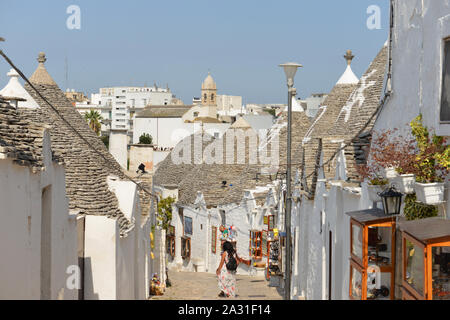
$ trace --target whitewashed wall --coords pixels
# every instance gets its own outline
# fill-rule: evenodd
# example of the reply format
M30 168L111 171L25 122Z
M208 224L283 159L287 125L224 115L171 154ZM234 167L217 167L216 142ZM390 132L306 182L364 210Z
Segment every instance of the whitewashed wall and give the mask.
M114 158L120 165L123 169L127 170L128 151L127 149L128 141L127 130L111 130L110 132L109 147L109 151Z
M134 118L134 128L133 143L136 144L139 142L139 137L144 133L150 134L153 139L153 144L158 147L167 148L173 148L184 138L202 130L212 136L216 133L221 137L231 124L227 123L185 123L183 118Z
M294 275L292 285L292 294L294 298L305 298L309 300L325 300L329 298L329 232L332 231L332 300L348 300L348 283L350 250L349 235L349 218L345 213L347 212L370 208L372 203L359 193L354 193L336 184L327 191L324 187L324 183L319 181L315 199L312 201L302 197L301 203L294 214L298 216L296 227L299 231L297 240L294 245L294 251L298 258L293 261ZM295 271L298 267L298 276Z
M134 118L134 126L133 143L136 144L139 142L139 138L142 134L146 133L151 135L153 139L153 144L159 147L167 148L166 147L173 148L178 142L177 140L173 140L172 133L177 129L183 127L184 122L181 117L179 118Z
M374 129L376 131L398 128L403 135L410 132L409 123L421 113L423 117L423 123L431 130L442 136L450 136L450 124L439 124L439 117L441 98L441 89L444 52L444 39L450 37L450 1L420 0L422 1L400 0L394 0L394 11L395 17L393 34L392 59L392 93L376 121ZM445 210L448 218L450 209L448 183L447 181L445 194L446 206Z
M129 231L126 237L120 237L118 224L116 220L101 216L87 216L85 231L85 298L90 300L143 299L148 298L148 285L150 269L148 265L149 234L149 225L140 225L140 210L138 193L135 185L130 181L108 180L111 189L116 195L119 203L119 207L126 217L135 224L133 229Z
M439 118L442 68L443 62L443 40L450 36L450 5L448 1L422 0L424 1L394 0L394 10L395 16L393 36L392 59L392 94L376 122L375 129L380 130L396 128L407 129L410 121L416 117L419 113L423 113L423 120L425 125L436 130L439 135L450 136L450 124L439 124Z
M37 173L32 173L30 168L16 165L10 160L0 160L0 254L1 258L0 269L0 299L41 299L41 236L42 192L44 188L51 188L51 192L46 204L50 209L50 248L46 247L50 252L50 299L77 299L77 289L66 287L66 280L71 275L66 273L68 266L77 266L76 215L69 215L68 202L65 192L65 174L64 167L51 162L50 143L47 132L44 137L44 163L47 170Z

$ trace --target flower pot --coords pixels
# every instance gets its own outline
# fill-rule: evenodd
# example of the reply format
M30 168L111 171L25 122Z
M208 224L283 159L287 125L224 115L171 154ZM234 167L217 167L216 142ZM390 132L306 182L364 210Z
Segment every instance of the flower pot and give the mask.
M392 185L394 185L397 190L402 193L407 194L413 194L414 192L415 176L414 174L407 174L403 175L400 175L394 178L391 178L390 183Z
M444 201L444 183L421 183L415 182L415 189L417 201L430 205L438 204Z
M394 178L398 176L399 176L398 172L392 167L388 168L384 168L382 171L383 176L388 179Z
M368 185L367 188L368 188L368 192L369 198L372 202L376 202L381 201L381 199L378 194L382 192L386 187L386 185Z

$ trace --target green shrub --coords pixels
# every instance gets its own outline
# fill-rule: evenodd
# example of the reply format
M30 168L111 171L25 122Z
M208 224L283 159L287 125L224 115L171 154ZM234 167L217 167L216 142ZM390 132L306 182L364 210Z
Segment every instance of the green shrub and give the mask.
M423 203L416 202L416 197L415 193L410 195L406 195L405 200L404 214L407 220L415 220L433 217L436 217L438 214L438 210L437 206L423 204Z
M142 134L139 138L139 144L152 144L153 141L152 136L146 133Z
M172 219L172 206L176 199L173 197L162 198L158 203L157 208L157 214L158 226L167 231L169 226Z

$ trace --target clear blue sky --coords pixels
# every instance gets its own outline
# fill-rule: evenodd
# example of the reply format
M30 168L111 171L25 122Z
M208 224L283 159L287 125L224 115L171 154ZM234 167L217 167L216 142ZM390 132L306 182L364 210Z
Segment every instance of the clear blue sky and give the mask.
M61 88L66 89L65 63L68 59L68 87L90 93L97 92L99 87L129 85L152 85L154 81L163 86L168 83L173 92L186 103L191 103L192 96L199 96L201 83L210 70L218 86L219 94L243 95L244 103L286 103L285 77L278 64L289 61L295 61L305 65L297 74L295 81L298 93L302 98L314 92L328 92L344 71L346 64L342 57L347 49L352 49L356 57L351 67L360 78L388 37L389 13L388 0L215 0L129 0L125 1L101 0L38 0L0 0L0 36L6 39L0 46L26 75L31 75L37 66L36 57L41 50L47 54L47 69ZM77 4L81 10L81 30L69 30L66 26L67 6ZM366 25L368 7L374 3L381 8L381 30L369 30ZM6 85L9 66L1 59L0 64L0 87Z

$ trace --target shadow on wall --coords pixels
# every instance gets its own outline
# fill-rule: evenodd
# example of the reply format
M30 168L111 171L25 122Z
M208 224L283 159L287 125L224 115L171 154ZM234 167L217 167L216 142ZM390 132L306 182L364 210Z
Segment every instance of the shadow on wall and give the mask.
M83 291L83 300L99 300L99 296L98 294L94 292L87 294L85 293L86 288L92 288L93 291L94 286L92 280L93 279L92 272L92 266L91 259L92 258L89 257L85 258L79 258L83 260L84 270L82 278L82 283L83 285L81 290Z

